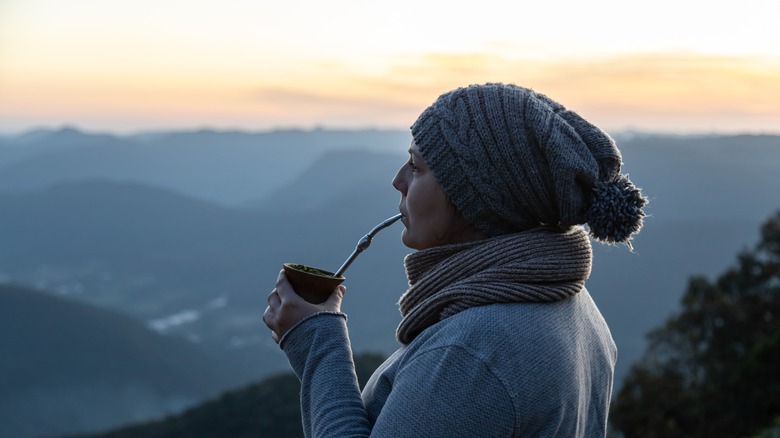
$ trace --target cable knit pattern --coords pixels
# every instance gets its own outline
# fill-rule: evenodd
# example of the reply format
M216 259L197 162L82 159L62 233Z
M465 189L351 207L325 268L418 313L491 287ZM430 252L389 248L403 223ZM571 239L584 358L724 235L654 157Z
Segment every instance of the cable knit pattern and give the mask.
M408 344L423 330L439 321L471 307L496 303L525 302L548 302L562 300L581 291L591 271L592 251L588 236L581 227L574 227L565 233L545 228L538 228L519 233L500 236L480 241L435 247L407 255L405 262L410 287L401 298L399 304L403 319L397 330L398 341Z
M588 224L597 240L608 242L628 242L642 227L643 207L647 200L635 186L616 185L619 190L602 191L598 185L615 181L620 173L622 157L613 139L603 131L563 105L538 92L511 84L490 83L459 88L443 94L423 112L411 127L415 143L447 195L463 216L478 229L489 236L519 232L543 225L568 226ZM602 214L588 215L594 202L601 205L618 204L628 197L636 198L632 210L595 207ZM628 180L625 174L620 179Z

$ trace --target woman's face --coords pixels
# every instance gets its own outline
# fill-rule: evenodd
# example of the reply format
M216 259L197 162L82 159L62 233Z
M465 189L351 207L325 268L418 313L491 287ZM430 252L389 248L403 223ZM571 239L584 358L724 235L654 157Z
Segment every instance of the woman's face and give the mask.
M408 247L419 250L450 243L454 243L484 237L468 226L456 211L425 161L420 154L416 144L412 142L409 152L410 156L409 161L400 168L392 182L393 187L401 193L399 209L403 216L401 220L405 227L402 236L403 243Z

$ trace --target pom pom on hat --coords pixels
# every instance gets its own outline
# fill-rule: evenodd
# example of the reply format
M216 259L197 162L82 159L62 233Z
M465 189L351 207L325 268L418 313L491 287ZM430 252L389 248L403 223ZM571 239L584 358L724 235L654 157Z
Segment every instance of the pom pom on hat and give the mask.
M644 213L641 208L647 204L647 198L643 196L641 192L626 176L621 174L614 180L609 182L597 181L592 190L592 196L590 206L586 213L586 220L589 227L591 236L600 241L611 243L617 243L624 242L630 246L630 238L641 229L643 224Z

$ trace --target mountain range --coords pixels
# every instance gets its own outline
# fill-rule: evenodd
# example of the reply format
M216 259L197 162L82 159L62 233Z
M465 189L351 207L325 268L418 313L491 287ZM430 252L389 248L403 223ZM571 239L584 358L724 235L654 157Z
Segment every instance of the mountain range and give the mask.
M37 132L0 140L0 281L26 284L68 300L123 313L160 335L183 339L229 369L237 381L249 382L286 369L286 362L259 319L282 263L292 261L334 270L349 255L359 238L379 222L397 212L398 195L388 184L405 159L409 133L398 131L290 131L260 134L205 132L149 134L125 137L89 134L70 129ZM594 244L594 269L587 285L609 324L620 352L615 385L643 349L645 333L674 311L690 275L714 275L733 260L734 254L756 241L758 225L780 206L780 136L679 136L637 135L620 140L626 171L650 198L645 228L633 243L633 253L627 247ZM400 224L380 233L348 271L346 309L354 350L389 354L397 345L393 332L400 319L396 303L406 286L402 260L409 251L400 243ZM46 373L52 365L40 363L35 372Z
M89 179L142 183L170 189L191 197L228 205L238 205L255 202L294 180L307 167L328 151L362 149L376 152L403 151L409 145L410 135L401 131L367 130L363 131L295 130L260 133L202 131L188 132L162 132L119 137L106 134L87 134L72 128L64 128L57 130L40 130L8 138L0 138L0 191L11 192L39 190L61 182L74 182Z

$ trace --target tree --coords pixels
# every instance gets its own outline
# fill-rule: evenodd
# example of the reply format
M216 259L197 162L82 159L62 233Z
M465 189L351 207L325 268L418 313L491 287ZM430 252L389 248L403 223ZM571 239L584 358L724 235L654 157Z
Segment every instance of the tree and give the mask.
M681 302L681 310L662 325L648 334L648 346L641 360L633 365L613 404L611 422L614 429L628 437L675 437L750 436L769 426L780 413L780 374L776 371L780 360L780 210L760 228L761 240L754 249L740 253L735 264L712 282L702 277L691 278Z

